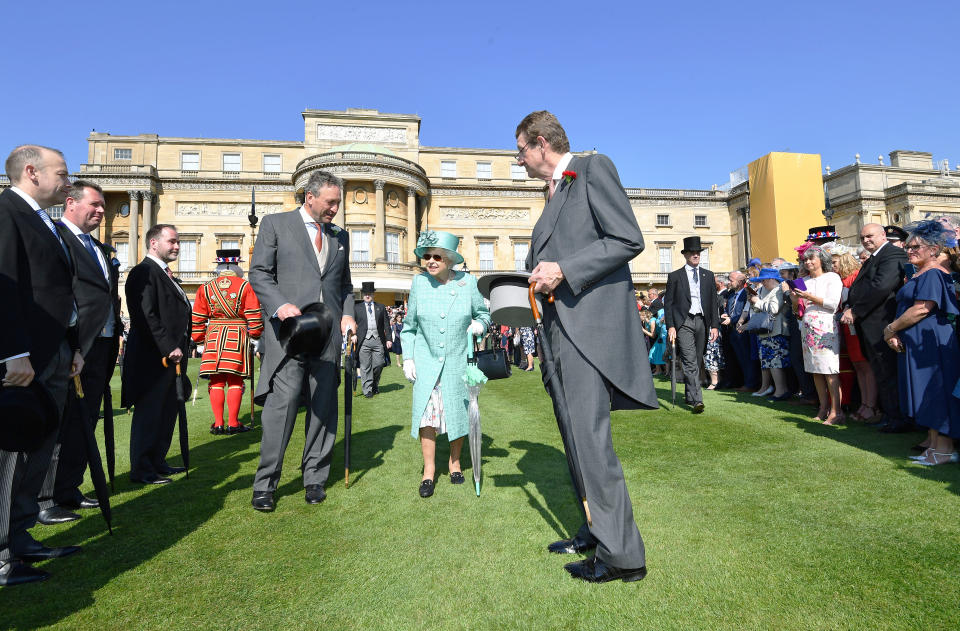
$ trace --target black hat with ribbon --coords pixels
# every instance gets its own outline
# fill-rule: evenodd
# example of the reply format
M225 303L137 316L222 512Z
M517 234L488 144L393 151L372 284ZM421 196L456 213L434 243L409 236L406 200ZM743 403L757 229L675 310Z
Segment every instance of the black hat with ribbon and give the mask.
M56 403L48 391L38 380L34 379L27 387L9 386L0 386L0 449L16 452L29 452L38 449L44 441L59 426L59 415Z
M292 357L300 355L320 355L323 351L333 330L334 318L329 308L321 302L317 302L301 307L301 316L289 317L281 322L278 335L278 340L286 355Z

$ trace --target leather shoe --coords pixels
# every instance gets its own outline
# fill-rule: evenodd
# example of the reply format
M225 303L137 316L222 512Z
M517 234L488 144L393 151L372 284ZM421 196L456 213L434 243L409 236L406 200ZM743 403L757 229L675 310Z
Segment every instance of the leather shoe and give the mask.
M451 484L462 484L466 481L462 472L450 472L450 478Z
M578 535L571 538L554 542L548 545L548 551L552 553L563 554L579 554L595 548L597 542L590 542Z
M695 404L692 407L692 413L695 414L699 414L704 412L705 408L705 407L704 403L700 402Z
M10 586L14 585L40 581L49 578L50 574L42 570L37 569L29 565L16 560L12 560L0 565L0 586Z
M94 509L99 508L99 501L95 499L87 497L78 492L77 494L66 500L57 500L56 502L57 506L70 510L83 509Z
M168 465L167 467L161 468L158 472L164 476L168 476L176 474L181 474L186 472L186 467L177 467Z
M253 492L252 504L253 508L259 511L266 512L272 512L275 508L274 492L269 491Z
M368 398L373 398L374 394L373 392L367 392L369 393L364 393L363 397L370 399Z
M27 562L36 562L65 557L80 551L82 549L78 546L70 546L49 548L36 541L34 541L24 549L15 550L14 554L17 558Z
M39 511L37 521L44 525L52 525L79 520L81 516L59 506L53 506L53 507Z
M593 557L587 559L566 564L564 568L575 578L589 582L602 583L619 579L625 582L632 582L642 580L648 574L645 566L633 569L617 568Z
M223 435L226 433L224 428L221 424L220 426L213 424L210 428L210 433L213 435Z
M251 431L251 427L247 426L243 424L239 424L236 426L228 426L225 433L228 435L233 435L246 432Z
M161 485L171 483L172 479L153 474L149 474L141 478L130 477L131 482L139 484Z
M305 501L309 504L318 504L322 502L326 499L326 494L322 485L316 484L305 486Z
M419 493L420 497L424 498L428 498L432 496L434 492L434 481L431 479L426 479L421 482L419 489Z

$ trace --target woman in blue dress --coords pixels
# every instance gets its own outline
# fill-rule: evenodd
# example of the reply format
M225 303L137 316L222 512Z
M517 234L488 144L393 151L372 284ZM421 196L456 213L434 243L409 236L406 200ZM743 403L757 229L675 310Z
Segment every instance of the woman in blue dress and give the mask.
M664 322L664 308L658 310L655 318L651 319L654 324L657 335L656 340L649 353L649 361L654 367L654 374L666 374L664 355L666 347L667 328Z
M907 227L909 234L905 248L909 262L915 266L917 273L897 292L897 318L884 329L884 339L898 354L898 381L901 412L928 429L928 438L920 445L927 448L922 454L912 458L922 465L931 466L960 461L954 442L960 435L960 400L951 395L960 377L960 346L955 329L949 318L960 314L950 274L937 260L949 236L940 223L935 221L921 221Z

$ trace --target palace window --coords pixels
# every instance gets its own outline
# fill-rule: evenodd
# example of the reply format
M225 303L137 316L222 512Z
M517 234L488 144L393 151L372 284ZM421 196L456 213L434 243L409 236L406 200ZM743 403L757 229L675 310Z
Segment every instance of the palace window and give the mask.
M694 215L694 227L708 227L707 219L707 215Z
M396 263L400 262L399 247L399 241L400 235L396 232L386 232L386 260L389 262Z
M222 159L222 170L225 172L238 172L242 170L241 161L241 153L224 153Z
M263 154L263 173L277 173L282 171L282 156L279 154Z
M61 204L59 205L52 206L46 209L48 215L53 221L57 221L63 217L64 209L64 205Z
M446 178L457 178L456 161L452 160L442 160L441 163L441 177Z
M196 240L184 240L180 242L179 265L178 272L192 272L197 270L197 262L198 244Z
M670 218L669 214L656 214L656 226L670 226Z
M128 161L132 160L132 148L114 148L114 161Z
M232 237L222 238L219 241L219 249L229 249L240 250L240 240Z
M476 165L477 171L477 180L488 180L492 179L492 162L480 162L478 161Z
M672 253L673 247L669 245L660 245L658 248L658 268L660 273L668 273L672 271Z
M350 239L352 250L351 261L370 261L370 230L351 230Z
M513 246L515 270L518 271L525 271L526 260L529 249L529 243L525 242L514 242Z
M710 249L707 244L703 244L704 249L701 252L700 261L699 266L705 269L711 269L710 262Z
M525 167L515 164L511 164L511 178L514 180L523 180L527 178L527 175Z
M117 252L117 258L120 263L119 270L122 271L126 270L128 266L129 242L127 241L118 241L113 244Z
M494 241L482 241L478 243L478 259L479 269L484 271L493 270L494 268Z
M181 171L199 171L200 163L200 152L181 152Z

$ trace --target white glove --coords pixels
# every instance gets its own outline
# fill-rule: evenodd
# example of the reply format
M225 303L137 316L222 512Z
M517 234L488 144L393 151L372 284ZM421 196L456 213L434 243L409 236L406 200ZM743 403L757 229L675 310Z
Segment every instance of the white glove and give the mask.
M467 330L468 334L471 334L476 337L483 335L485 328L481 322L474 320L473 319Z
M254 354L256 354L260 352L260 340L258 339L251 339L252 350Z
M416 372L415 367L414 360L410 359L403 360L403 369L404 375L409 382L413 383L416 381Z

